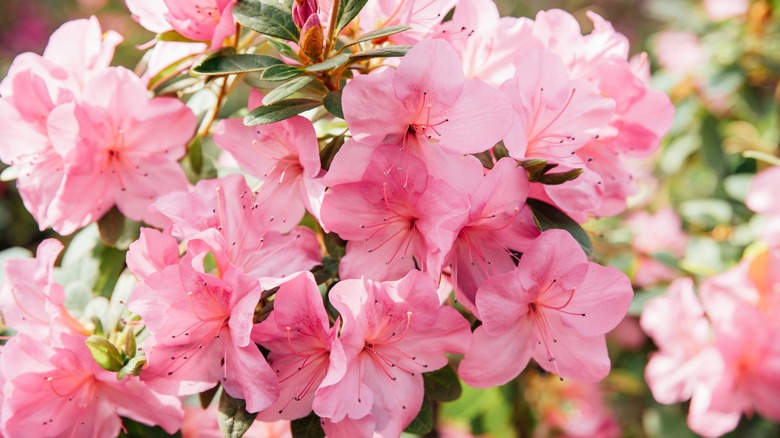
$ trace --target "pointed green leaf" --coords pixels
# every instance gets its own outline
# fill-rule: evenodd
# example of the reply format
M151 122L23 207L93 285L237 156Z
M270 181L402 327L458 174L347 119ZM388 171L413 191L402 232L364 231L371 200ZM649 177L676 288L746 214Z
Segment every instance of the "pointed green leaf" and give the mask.
M281 65L285 65L280 59L265 55L249 54L232 54L216 56L207 59L192 69L192 72L203 75L223 75L264 70L272 66Z
M411 29L411 27L407 25L396 25L368 32L358 37L354 40L349 42L345 47L347 47L363 42L370 41L406 31L407 30Z
M314 80L314 77L310 76L304 76L290 80L271 91L263 98L262 103L265 105L270 105L288 97L300 90L304 88Z
M275 82L285 81L301 75L304 71L302 68L285 65L274 65L264 70L261 75L261 79L264 81Z
M416 416L405 430L405 432L420 435L425 435L429 433L433 430L434 423L433 414L433 409L430 401L426 397L417 416Z
M425 390L426 396L432 400L440 402L454 401L460 397L462 392L461 383L452 367L448 365L438 370L423 374Z
M277 102L271 105L261 106L253 110L244 119L244 123L248 126L267 124L281 121L321 105L321 102L309 99L290 99Z
M338 54L320 63L311 65L306 67L306 71L313 72L323 71L332 69L341 65L345 63L350 59L348 55L342 54Z
M298 42L299 38L299 31L295 25L292 18L292 0L240 0L233 8L233 15L236 21L242 25L261 34L275 37L290 41Z
M593 254L593 245L588 235L580 225L563 212L556 207L543 201L530 198L526 200L533 213L542 231L550 229L562 229L570 233L580 245L587 255Z
M343 119L344 117L342 106L342 91L332 91L324 96L323 103L324 107L332 114L338 117Z
M300 60L298 53L289 45L282 41L271 38L267 38L267 43L283 56L297 61L301 61Z
M103 368L109 371L119 371L124 366L124 362L117 348L106 339L102 337L93 335L86 339L85 342L89 349L95 361Z
M321 425L321 420L316 414L312 413L306 417L291 421L291 430L293 438L324 438L325 435Z
M393 57L402 57L406 55L411 48L411 46L393 46L389 47L384 47L363 51L350 55L350 60L353 62L376 58Z
M223 390L219 402L219 407L218 418L219 428L223 436L227 438L241 438L253 423L257 413L249 413L246 409L246 404L244 400L236 399L232 397Z
M368 0L341 0L338 12L338 23L337 28L339 31L345 27L356 17L366 4Z

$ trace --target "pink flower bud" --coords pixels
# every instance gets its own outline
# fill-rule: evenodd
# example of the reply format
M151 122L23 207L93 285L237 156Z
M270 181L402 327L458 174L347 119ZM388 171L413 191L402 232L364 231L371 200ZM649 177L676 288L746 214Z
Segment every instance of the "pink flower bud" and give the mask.
M295 0L292 7L293 20L295 24L299 29L304 27L307 20L318 12L318 4L316 0Z
M321 24L319 18L316 14L311 14L301 30L300 45L300 54L301 54L310 60L315 61L321 57L323 50L324 40L324 36Z

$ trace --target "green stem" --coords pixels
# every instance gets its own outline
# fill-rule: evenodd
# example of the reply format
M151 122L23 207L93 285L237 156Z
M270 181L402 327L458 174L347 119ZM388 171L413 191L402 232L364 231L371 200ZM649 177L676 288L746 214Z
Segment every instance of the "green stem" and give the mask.
M327 39L324 54L325 59L328 59L336 38L336 31L338 16L338 11L340 7L341 0L334 0L332 7Z

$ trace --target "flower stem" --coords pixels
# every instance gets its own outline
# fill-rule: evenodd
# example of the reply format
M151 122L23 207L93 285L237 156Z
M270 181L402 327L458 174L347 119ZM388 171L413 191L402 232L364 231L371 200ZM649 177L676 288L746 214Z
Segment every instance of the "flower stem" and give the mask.
M328 35L326 40L326 44L324 54L324 58L328 59L331 51L334 45L337 34L336 30L338 17L338 12L341 4L341 0L333 0L330 21L328 29Z

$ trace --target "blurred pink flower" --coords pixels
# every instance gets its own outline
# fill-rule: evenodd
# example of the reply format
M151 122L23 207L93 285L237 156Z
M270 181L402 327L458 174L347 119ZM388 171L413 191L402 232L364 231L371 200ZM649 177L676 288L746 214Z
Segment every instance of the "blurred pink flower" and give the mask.
M684 255L688 239L687 235L682 229L682 223L679 217L673 209L667 207L653 214L643 211L635 212L626 220L633 235L632 240L632 247L636 254L638 262L633 279L634 284L640 287L647 287L660 282L670 281L678 276L677 271L654 258L655 253L667 253L679 258Z
M208 408L204 409L193 406L185 406L183 424L181 430L182 438L222 438L223 435L219 429L218 416L218 407L216 403L212 403ZM265 422L259 420L255 420L243 436L246 438L293 438L289 421Z
M780 247L780 204L777 200L777 191L780 186L780 167L771 167L755 175L751 184L746 201L747 206L752 210L764 217L765 223L762 236L765 242L772 246Z
M706 55L702 47L696 34L691 32L671 31L664 31L656 35L655 44L655 52L663 68L673 73L682 74L689 73L700 67L706 59Z
M749 4L749 0L704 0L704 8L710 18L716 21L724 20L739 16L743 16L748 12Z

